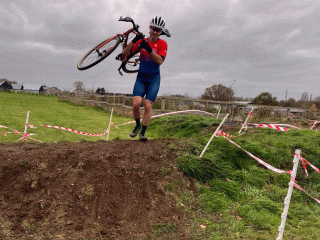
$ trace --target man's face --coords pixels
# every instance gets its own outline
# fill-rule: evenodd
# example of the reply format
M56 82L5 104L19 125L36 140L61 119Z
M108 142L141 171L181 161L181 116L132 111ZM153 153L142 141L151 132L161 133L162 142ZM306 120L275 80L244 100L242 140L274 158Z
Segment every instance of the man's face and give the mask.
M152 27L154 26L149 26L150 32L150 36L154 38L158 38L160 35L162 31L160 28Z

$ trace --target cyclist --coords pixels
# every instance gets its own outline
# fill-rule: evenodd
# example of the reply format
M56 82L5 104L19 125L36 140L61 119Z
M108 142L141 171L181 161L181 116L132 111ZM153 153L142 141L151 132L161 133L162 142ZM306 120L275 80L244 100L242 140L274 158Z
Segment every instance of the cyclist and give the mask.
M127 55L140 51L140 65L133 91L133 115L136 122L136 126L130 134L130 137L136 137L139 131L141 130L139 136L141 141L148 141L145 133L151 117L152 106L157 96L160 85L160 66L165 60L167 52L167 42L159 38L160 35L165 26L164 20L160 17L155 16L150 22L149 27L150 30L149 37L144 39L138 34L123 50L122 54ZM140 107L143 97L145 97L144 108L144 112L141 125L140 121Z

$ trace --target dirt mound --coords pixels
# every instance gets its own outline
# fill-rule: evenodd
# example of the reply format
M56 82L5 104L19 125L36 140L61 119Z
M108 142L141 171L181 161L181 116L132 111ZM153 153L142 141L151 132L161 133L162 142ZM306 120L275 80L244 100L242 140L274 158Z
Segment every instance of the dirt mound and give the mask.
M158 139L145 142L126 140L118 140L107 142L94 142L41 144L0 144L0 213L0 239L171 239L184 239L188 235L185 227L188 222L188 218L184 210L178 207L173 196L184 187L188 185L191 192L195 192L193 180L185 177L175 168L174 161L178 154L176 150L166 147L177 140L167 139Z

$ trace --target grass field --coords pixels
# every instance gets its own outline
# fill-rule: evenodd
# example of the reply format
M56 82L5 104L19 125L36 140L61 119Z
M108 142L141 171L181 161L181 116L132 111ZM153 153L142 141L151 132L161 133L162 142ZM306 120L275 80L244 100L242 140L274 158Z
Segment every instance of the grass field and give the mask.
M66 131L38 126L43 125L59 126L89 133L97 134L105 132L108 126L111 114L99 108L86 107L65 102L59 102L58 97L54 96L0 92L0 125L2 125L23 132L28 110L30 112L28 124L36 126L36 129L28 128L28 133L36 133L33 137L47 143L59 141L90 141L107 140L106 136L95 137L93 136L84 136ZM151 139L161 137L191 137L195 134L197 134L205 127L220 123L216 120L208 117L203 117L191 116L185 123L185 116L173 116L171 117L162 117L162 121L166 121L166 123L160 125L158 119L151 121L148 132L148 137ZM109 136L109 140L116 139L129 139L129 133L133 130L134 124L119 126L119 129L112 127ZM112 121L115 125L133 121L134 119L113 114ZM8 134L7 137L1 135L0 142L13 142L20 137L15 134ZM177 123L183 121L184 125L180 126L180 129L169 129L176 128ZM0 128L0 132L8 132L8 129Z
M187 116L167 116L153 119L148 129L149 138L168 137L180 138L186 143L181 146L176 146L176 150L184 153L177 160L177 167L186 174L196 179L199 193L196 198L186 193L181 195L176 201L193 215L191 228L198 229L194 235L194 239L276 239L283 209L283 201L286 196L290 175L275 173L261 166L243 151L222 138L214 138L203 157L198 157L212 134L202 131L212 126L217 126L220 122L209 117ZM23 131L27 112L30 111L30 117L29 124L37 126L44 124L62 126L90 133L101 133L105 131L109 122L110 114L100 109L73 105L69 103L59 102L57 97L53 97L7 93L0 92L0 124ZM249 129L246 133L233 139L238 144L245 149L275 167L286 171L292 169L294 152L297 148L301 150L301 155L314 165L320 168L320 132L305 130L292 130L285 132L268 129ZM310 196L294 188L285 229L284 239L318 239L320 235L320 205L309 196L320 199L320 175L308 167L309 177L305 173L300 163L296 181ZM88 137L60 130L38 127L27 131L37 133L34 137L45 142L66 141L94 141L107 138L103 137ZM110 139L127 139L133 125L124 125L119 129L111 128ZM7 136L0 134L0 142L15 142L20 136L12 134ZM114 115L112 122L118 125L132 120L130 118ZM0 128L0 132L4 132L8 129ZM227 133L237 135L235 131ZM206 226L199 230L199 226Z
M27 111L30 111L29 124L37 127L36 129L28 128L28 133L33 133L38 134L34 137L44 142L67 141L89 141L106 140L106 136L98 137L85 136L61 130L39 127L41 125L46 125L59 126L73 129L88 133L104 133L108 126L111 114L99 108L89 108L58 101L58 97L54 96L48 96L28 94L0 93L1 98L0 103L0 124L20 131L24 131L24 126L26 121ZM120 138L121 139L127 139L128 133L131 129L133 125L124 125L119 130L113 127L110 132L110 139ZM112 121L115 124L120 124L125 122L132 121L132 119L124 117L120 117L114 114ZM18 136L11 134L6 137L1 137L1 141L7 142L14 141ZM8 131L2 128L1 131Z

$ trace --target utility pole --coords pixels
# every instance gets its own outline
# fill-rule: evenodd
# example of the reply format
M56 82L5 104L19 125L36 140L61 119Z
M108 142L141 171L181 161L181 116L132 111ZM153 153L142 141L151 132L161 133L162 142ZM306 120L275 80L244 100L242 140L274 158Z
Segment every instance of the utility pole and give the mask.
M286 102L287 100L288 90L286 90L285 99Z
M232 84L230 85L230 89L232 89L232 87L236 80L233 80Z

